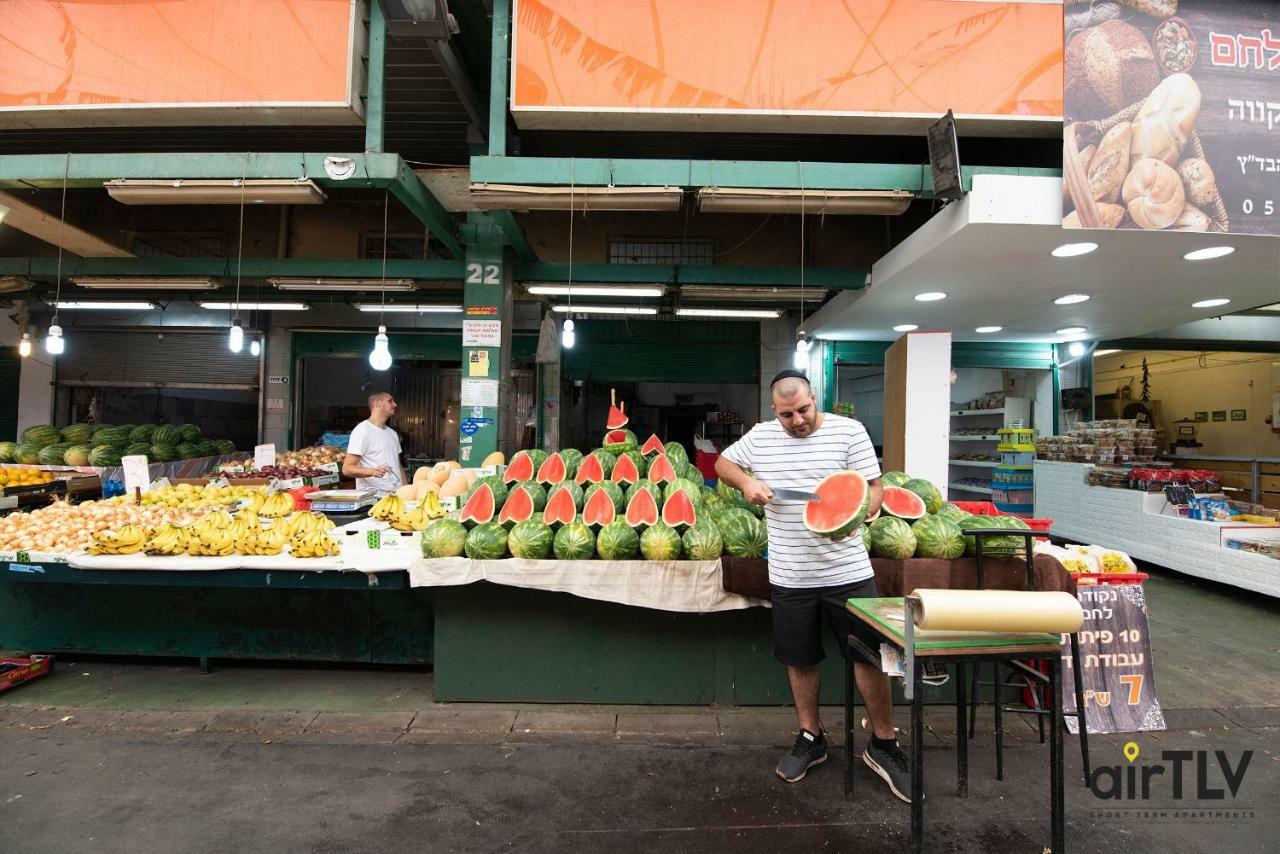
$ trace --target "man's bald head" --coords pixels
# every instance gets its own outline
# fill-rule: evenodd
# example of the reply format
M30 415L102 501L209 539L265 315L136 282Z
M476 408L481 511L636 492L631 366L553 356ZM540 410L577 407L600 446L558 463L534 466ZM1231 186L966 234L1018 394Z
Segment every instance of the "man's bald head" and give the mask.
M810 385L806 379L799 377L785 377L772 386L772 396L775 402L789 400L799 395L811 396L812 392Z
M809 382L803 376L785 376L772 383L772 409L783 429L790 435L797 438L803 438L810 435L820 426L821 416Z
M378 403L389 400L393 397L389 392L378 392L369 395L367 401L369 407L372 411Z

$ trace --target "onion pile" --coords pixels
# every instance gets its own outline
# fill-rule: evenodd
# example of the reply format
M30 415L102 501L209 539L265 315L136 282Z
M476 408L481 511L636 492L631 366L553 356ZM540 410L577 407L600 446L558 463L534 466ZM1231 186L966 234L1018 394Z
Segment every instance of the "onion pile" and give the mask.
M126 524L134 524L149 530L166 522L177 526L189 525L214 507L199 507L193 510L163 506L144 506L106 501L88 501L74 505L64 501L57 502L31 512L13 513L0 519L0 551L28 551L67 554L90 544L93 532L102 531L118 531Z

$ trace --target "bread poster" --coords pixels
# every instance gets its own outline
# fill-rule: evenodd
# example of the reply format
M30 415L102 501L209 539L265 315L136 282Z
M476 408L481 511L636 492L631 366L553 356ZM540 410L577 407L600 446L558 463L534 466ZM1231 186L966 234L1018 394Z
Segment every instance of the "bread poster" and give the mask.
M1065 0L1063 202L1064 228L1108 228L1280 235L1280 0Z

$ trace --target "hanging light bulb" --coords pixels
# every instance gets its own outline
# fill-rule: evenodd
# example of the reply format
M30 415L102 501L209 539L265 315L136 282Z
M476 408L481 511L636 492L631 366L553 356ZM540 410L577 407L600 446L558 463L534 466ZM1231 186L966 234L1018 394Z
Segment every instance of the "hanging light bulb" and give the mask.
M238 317L234 317L229 333L228 344L230 350L235 353L239 353L243 347L244 332Z
M572 349L576 343L575 327L574 322L570 317L564 321L562 335L562 346L566 349Z
M1085 345L1081 342L1073 342L1069 344L1068 349L1069 355L1074 358L1078 358L1083 356L1086 350Z
M26 358L31 355L33 348L33 343L29 332L24 332L18 346L18 353L21 358Z
M375 340L374 347L369 356L370 366L375 370L384 371L390 368L392 364L392 356L389 350L389 342L385 325L380 325Z
M48 334L45 341L45 347L47 352L53 355L59 355L63 353L65 348L65 342L62 336L62 331L55 318L55 323L49 327Z
M250 343L250 354L255 357L259 356L261 352L261 343L255 338Z
M809 352L811 348L811 340L801 331L800 336L797 340L795 354L793 358L793 366L798 370L803 370L807 369L809 362Z

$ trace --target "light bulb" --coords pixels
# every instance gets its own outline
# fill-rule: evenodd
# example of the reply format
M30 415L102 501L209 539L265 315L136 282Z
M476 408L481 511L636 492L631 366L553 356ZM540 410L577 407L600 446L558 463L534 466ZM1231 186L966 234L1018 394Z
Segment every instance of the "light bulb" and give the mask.
M261 347L260 343L257 339L253 339L250 344L250 354L255 357L260 355L261 351Z
M796 347L797 353L807 353L811 347L811 343L809 339L805 337L801 337L797 339Z
M244 334L238 318L234 319L230 328L228 342L229 349L235 353L242 351Z
M1070 344L1068 348L1068 352L1071 357L1078 358L1084 355L1085 351L1085 345L1081 342L1076 341Z
M573 320L570 318L564 321L562 335L562 346L566 349L572 349L576 342L575 326Z
M48 353L55 355L59 355L63 353L65 348L65 342L62 336L62 331L59 325L55 324L50 326L45 342L45 347Z
M793 358L793 365L795 369L803 371L808 367L808 355L805 353L797 349Z
M24 332L18 346L18 353L21 358L26 358L31 355L33 348L32 340L29 332Z
M375 340L374 347L369 356L370 366L375 370L384 371L390 368L392 364L392 356L389 350L389 342L385 326L379 325Z

